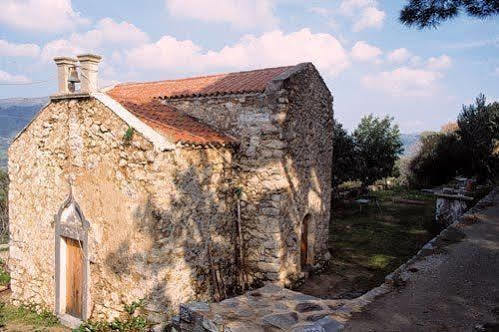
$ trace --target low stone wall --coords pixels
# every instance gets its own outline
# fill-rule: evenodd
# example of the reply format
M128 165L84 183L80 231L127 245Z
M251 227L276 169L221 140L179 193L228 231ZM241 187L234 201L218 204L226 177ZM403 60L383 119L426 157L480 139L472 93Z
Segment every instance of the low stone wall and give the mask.
M344 327L329 315L343 305L339 300L324 300L311 296L296 292L274 285L268 285L259 289L249 292L244 295L226 300L219 303L208 304L201 302L195 302L180 306L180 315L174 322L173 331L208 331L212 332L219 331L291 331L295 332L306 331L339 331Z
M453 221L460 217L465 212L468 207L468 204L474 199L471 197L461 195L449 194L436 194L436 204L435 219L438 224L444 227L446 227L453 223Z

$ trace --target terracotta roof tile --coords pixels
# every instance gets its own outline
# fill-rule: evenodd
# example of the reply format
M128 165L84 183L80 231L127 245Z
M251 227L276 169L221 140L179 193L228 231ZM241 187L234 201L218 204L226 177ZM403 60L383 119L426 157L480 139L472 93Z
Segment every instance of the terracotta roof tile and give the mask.
M209 126L186 114L170 106L162 104L160 101L156 100L140 104L131 102L111 96L116 100L124 107L148 125L175 143L185 143L197 145L213 144L218 145L223 145L235 143L235 139L227 135L221 134Z
M271 68L242 72L222 74L173 80L169 80L153 82L120 84L113 88L113 90L118 90L121 95L136 101L154 98L170 98L191 97L212 95L257 92L263 92L270 81L292 67L285 67Z
M121 84L116 86L106 93L150 126L176 143L180 142L184 143L201 144L213 143L218 144L226 144L235 143L235 139L227 135L221 134L209 126L173 107L161 103L157 98L172 98L255 92L263 92L270 81L292 67L278 67L244 72L232 73L165 81Z

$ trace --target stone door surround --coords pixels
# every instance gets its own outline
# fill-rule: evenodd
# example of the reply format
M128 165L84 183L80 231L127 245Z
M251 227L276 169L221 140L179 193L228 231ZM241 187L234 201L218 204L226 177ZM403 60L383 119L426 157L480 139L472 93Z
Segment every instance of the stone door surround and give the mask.
M55 271L56 299L55 303L57 315L63 324L73 327L77 327L81 321L89 318L89 270L88 237L88 231L90 224L85 218L71 191L68 198L61 207L58 213L55 217ZM74 317L66 313L66 273L67 269L66 264L66 254L67 250L66 239L68 238L77 241L81 246L83 252L83 256L82 317Z

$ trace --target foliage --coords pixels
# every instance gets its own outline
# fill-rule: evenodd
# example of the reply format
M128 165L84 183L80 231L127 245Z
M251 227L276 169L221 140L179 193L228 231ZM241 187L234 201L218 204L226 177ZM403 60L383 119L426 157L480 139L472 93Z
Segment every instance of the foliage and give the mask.
M334 125L333 154L333 167L334 167L332 183L333 187L336 188L342 183L356 179L356 158L355 143L353 137L347 133L346 129L343 129L342 124L335 120Z
M358 164L357 171L357 177L362 183L364 187L372 184L377 180L390 176L393 171L395 162L403 150L398 126L392 124L394 118L386 117L381 119L372 115L370 115L362 118L360 123L353 134L356 146L356 152Z
M0 169L0 238L4 238L8 231L8 185L9 181L8 180L8 176L6 172Z
M457 123L449 123L443 126L441 132L428 132L421 135L418 151L407 160L400 160L399 169L402 177L401 181L417 187L440 185L447 182L453 177L459 174L465 175L469 177L476 176L479 182L493 178L499 165L499 156L495 155L494 151L499 141L499 103L486 104L486 97L482 93L476 100L475 104L464 106L458 118Z
M481 93L476 99L475 103L468 106L464 106L458 118L458 124L459 128L458 132L463 144L466 148L466 152L469 156L471 164L471 175L477 175L480 182L487 178L491 178L494 174L494 169L496 165L497 161L493 155L496 140L499 140L499 103L495 102L490 104L486 104L486 97Z
M445 124L441 127L441 132L444 133L451 133L456 132L459 128L457 122L449 122Z
M113 322L97 321L92 321L90 320L85 322L72 332L108 332L112 331L129 332L139 332L148 330L149 324L144 316L139 311L143 310L144 302L142 298L141 300L132 302L130 305L124 305L125 316L123 319L119 318L115 318Z
M409 3L401 10L400 17L400 21L404 24L410 26L416 26L420 29L430 27L434 28L444 21L456 17L462 9L469 15L474 17L483 18L499 14L499 1L495 0L409 0Z
M37 310L36 306L31 304L27 305L22 305L18 307L8 304L9 303L0 302L0 327L4 327L9 322L19 322L25 325L29 325L32 327L50 327L55 326L59 324L59 320L50 310L46 309Z
M465 173L470 168L469 164L469 160L466 155L465 148L456 132L447 133L437 132L429 132L423 134L420 139L420 146L419 150L408 162L409 173L405 174L408 184L417 187L431 186L438 185L447 182L459 173Z
M5 286L9 284L11 279L10 275L7 270L7 266L5 262L4 261L0 259L0 284L1 286Z
M0 201L3 201L7 199L8 189L8 176L6 172L4 170L0 169Z
M410 185L413 181L413 175L410 169L410 163L414 157L414 153L410 155L405 155L400 157L395 163L393 176L396 178L394 182L398 185L402 186L406 186Z
M131 141L133 137L134 133L134 129L132 127L128 127L128 128L124 134L123 139L123 140L126 145L130 144Z

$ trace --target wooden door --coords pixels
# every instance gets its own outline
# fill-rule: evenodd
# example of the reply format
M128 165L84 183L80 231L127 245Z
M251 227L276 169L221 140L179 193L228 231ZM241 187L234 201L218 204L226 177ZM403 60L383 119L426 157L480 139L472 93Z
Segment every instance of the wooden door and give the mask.
M302 268L306 267L307 263L308 247L308 217L307 217L303 220L302 227L301 242L300 246L301 256L301 266Z
M68 238L66 238L66 245L67 249L66 260L66 313L78 318L82 318L83 288L83 252L79 241Z

